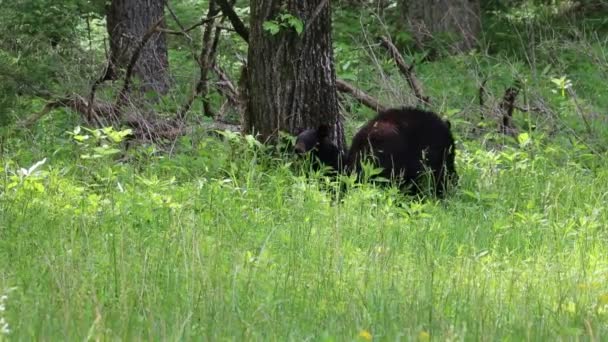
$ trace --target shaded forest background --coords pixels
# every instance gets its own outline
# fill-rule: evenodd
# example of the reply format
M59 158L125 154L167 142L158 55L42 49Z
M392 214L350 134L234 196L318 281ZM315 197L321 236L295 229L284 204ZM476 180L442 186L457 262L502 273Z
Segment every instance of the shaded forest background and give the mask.
M525 132L541 123L549 134L563 125L599 140L605 125L592 125L606 105L601 89L606 68L604 55L600 50L606 28L605 3L594 1L544 1L471 2L470 8L457 2L377 1L340 1L332 4L333 50L340 97L340 112L355 124L372 113L376 106L419 105L421 95L430 99L429 107L454 118L463 133L479 132L480 125L513 125L503 119L506 111L516 111L515 119ZM32 2L24 1L6 5L2 17L3 38L0 45L2 120L5 133L18 121L29 127L50 110L72 108L79 116L55 115L42 121L64 129L61 120L102 126L112 124L136 129L136 137L146 140L173 139L201 126L201 120L231 125L222 128L251 130L245 113L268 110L257 105L249 108L244 94L253 90L246 84L247 42L238 31L247 31L251 23L249 2L236 1L232 12L241 28L222 11L221 3L231 9L229 2L155 2L155 10L127 1L102 2L90 1ZM310 108L303 114L296 107L280 109L300 118L280 129L289 132L318 124L323 111L336 112L326 97L309 98L304 99L318 107ZM284 17L259 23L263 34L292 30L304 22L282 11ZM564 101L548 93L567 84L571 97L581 101ZM109 27L121 28L120 21L133 22L132 32L115 32L115 40L108 35ZM410 69L417 85L413 88L405 70L394 63L393 57L401 59L402 65ZM510 88L517 90L512 106L507 106ZM574 116L569 118L560 107L571 105ZM280 79L271 80L272 88L285 88ZM119 10L138 14L120 18ZM252 98L270 98L269 94L255 93ZM259 132L264 130L263 124L256 123ZM348 95L363 93L369 98ZM393 46L392 52L380 39ZM498 127L503 133L512 128Z

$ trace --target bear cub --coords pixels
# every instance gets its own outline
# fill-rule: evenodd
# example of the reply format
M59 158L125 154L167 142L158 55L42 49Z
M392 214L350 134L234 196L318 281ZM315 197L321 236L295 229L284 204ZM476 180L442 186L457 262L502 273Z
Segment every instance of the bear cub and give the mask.
M300 156L310 152L313 169L318 170L324 166L328 166L332 168L332 172L335 173L342 172L346 157L345 156L345 152L340 150L330 139L329 136L330 128L326 125L321 125L316 129L308 129L303 131L297 135L294 151Z

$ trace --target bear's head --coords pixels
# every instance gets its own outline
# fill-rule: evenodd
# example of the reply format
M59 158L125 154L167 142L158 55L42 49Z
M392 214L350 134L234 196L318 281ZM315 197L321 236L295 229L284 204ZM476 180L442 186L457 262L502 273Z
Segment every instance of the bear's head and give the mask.
M301 132L297 135L294 149L296 154L301 155L310 153L313 158L314 166L316 168L320 167L319 163L332 168L336 171L340 171L342 169L342 165L344 154L330 139L330 127L327 125L321 125L314 129L308 129Z
M313 151L319 151L325 145L332 144L329 138L329 127L326 125L321 125L315 129L307 129L302 131L298 134L296 138L295 151L298 154L304 154Z

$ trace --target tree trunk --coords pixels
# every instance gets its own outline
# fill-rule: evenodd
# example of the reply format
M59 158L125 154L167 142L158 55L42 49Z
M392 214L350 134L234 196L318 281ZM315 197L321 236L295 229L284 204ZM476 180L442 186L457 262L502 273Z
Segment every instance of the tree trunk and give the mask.
M442 37L447 37L450 47L453 52L465 52L470 50L476 46L481 27L480 18L480 5L479 0L401 0L402 11L405 22L407 22L410 30L419 46L424 48L429 41Z
M251 13L248 64L248 106L245 120L247 132L255 132L263 140L275 138L280 130L294 133L301 128L313 128L323 123L333 126L333 137L340 148L344 145L343 130L339 114L333 58L331 27L331 9L327 0L251 0ZM278 24L280 28L274 35L263 27L265 22ZM289 18L301 20L303 31L298 35L296 28L297 24L290 23Z
M126 69L135 48L145 34L164 14L165 0L112 0L106 8L107 20L107 28L110 39L110 62L109 79L118 79L119 69ZM168 91L170 84L168 74L168 56L165 35L157 31L148 41L144 47L134 67L134 73L141 83L140 91L154 91L162 95ZM159 26L164 28L164 22Z

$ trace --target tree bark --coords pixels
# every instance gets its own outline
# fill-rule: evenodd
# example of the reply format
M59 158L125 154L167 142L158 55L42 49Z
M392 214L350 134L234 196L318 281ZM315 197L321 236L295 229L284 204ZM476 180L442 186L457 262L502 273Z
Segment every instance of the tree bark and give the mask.
M110 61L109 78L118 79L119 70L127 67L134 50L144 35L159 19L163 17L165 0L112 0L106 8L107 20L107 28L110 39ZM141 92L154 91L160 94L164 94L169 90L168 61L167 47L164 33L156 31L143 48L138 59L135 63L133 73L141 83ZM164 28L164 22L158 26Z
M251 8L247 82L248 94L248 102L244 130L258 134L262 140L274 139L280 130L295 133L298 128L313 128L323 123L333 126L333 138L340 148L344 146L343 130L339 114L333 58L331 26L331 9L327 0L251 0ZM298 34L294 26L283 19L287 15L300 19L304 31ZM273 35L262 26L268 21L281 24L280 31Z
M478 37L481 29L480 16L480 4L479 0L401 0L401 10L403 14L404 21L408 23L409 28L419 46L424 48L429 41L436 38L440 35L449 36L450 47L453 52L465 52L470 50L476 46Z

